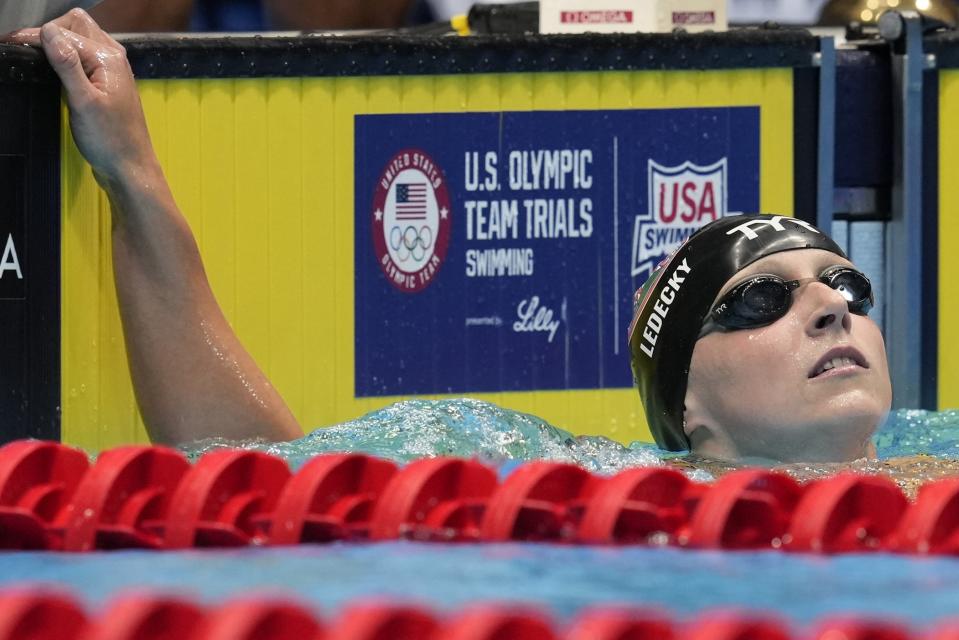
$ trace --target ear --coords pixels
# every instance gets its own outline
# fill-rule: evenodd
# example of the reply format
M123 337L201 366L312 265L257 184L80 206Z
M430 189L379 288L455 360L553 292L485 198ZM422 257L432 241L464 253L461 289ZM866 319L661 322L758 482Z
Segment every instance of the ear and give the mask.
M693 443L693 434L701 429L711 430L708 425L713 423L694 389L688 388L684 402L683 423L683 430L688 440ZM703 433L698 435L697 440L702 440Z
M707 407L707 403L703 402L694 385L690 385L687 391L684 406L684 432L690 444L690 452L712 458L734 460L739 457L738 450L726 431L713 417Z
M690 452L712 454L712 449L718 445L717 441L722 439L721 431L707 408L707 403L705 403L697 392L696 384L688 385L684 405L683 420L683 430L690 444Z
M728 430L729 425L724 424L722 413L717 416L716 411L720 410L720 404L716 402L715 376L703 375L703 363L697 361L696 353L702 344L698 343L691 358L684 403L684 432L690 444L690 451L699 455L722 459L738 459L738 449Z

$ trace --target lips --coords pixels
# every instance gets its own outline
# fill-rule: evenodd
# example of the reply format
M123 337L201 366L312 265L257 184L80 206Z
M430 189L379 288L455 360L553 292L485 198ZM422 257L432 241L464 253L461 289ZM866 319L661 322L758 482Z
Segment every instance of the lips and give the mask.
M834 369L841 369L846 367L855 366L867 369L869 368L869 364L861 352L853 347L849 346L844 346L840 347L835 347L827 351L815 364L810 370L808 374L808 378L816 378Z

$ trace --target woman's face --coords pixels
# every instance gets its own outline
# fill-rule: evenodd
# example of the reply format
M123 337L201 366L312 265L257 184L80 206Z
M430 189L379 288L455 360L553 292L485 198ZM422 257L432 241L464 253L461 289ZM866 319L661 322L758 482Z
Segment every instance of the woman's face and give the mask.
M692 354L686 400L687 430L695 452L725 458L758 457L783 461L835 461L856 459L869 453L869 439L890 408L891 388L883 338L877 324L870 318L850 313L845 298L825 284L816 281L804 284L792 292L792 303L785 316L769 325L753 329L711 332L699 339ZM773 274L789 280L817 277L827 267L852 263L820 248L779 252L756 261L728 281L716 300L737 284L753 274ZM835 367L822 371L827 360Z

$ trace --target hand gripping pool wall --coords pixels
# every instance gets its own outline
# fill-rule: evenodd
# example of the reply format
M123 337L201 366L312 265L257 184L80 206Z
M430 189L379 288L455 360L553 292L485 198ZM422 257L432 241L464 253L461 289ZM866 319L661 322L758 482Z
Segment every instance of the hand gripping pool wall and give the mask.
M59 286L58 151L59 114L58 109L59 85L39 55L21 48L0 55L0 441L26 437L60 438Z
M625 341L631 294L669 240L686 234L693 223L721 213L756 209L815 217L816 38L792 31L744 34L526 37L513 40L471 38L290 38L126 41L155 144L177 200L196 234L215 293L234 328L307 429L340 422L408 396L471 395L541 416L576 433L604 434L623 441L649 438L637 395L631 387ZM69 139L64 138L64 285L63 428L65 441L95 449L147 439L135 409L111 277L108 206Z

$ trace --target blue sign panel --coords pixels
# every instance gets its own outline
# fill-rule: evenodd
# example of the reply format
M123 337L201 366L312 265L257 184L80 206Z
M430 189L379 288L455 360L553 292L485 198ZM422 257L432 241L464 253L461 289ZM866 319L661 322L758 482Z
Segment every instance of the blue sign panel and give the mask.
M364 396L627 387L632 385L626 334L631 315L631 296L656 265L694 230L719 216L759 210L759 109L755 107L722 108L439 114L360 115L355 117L355 394Z

